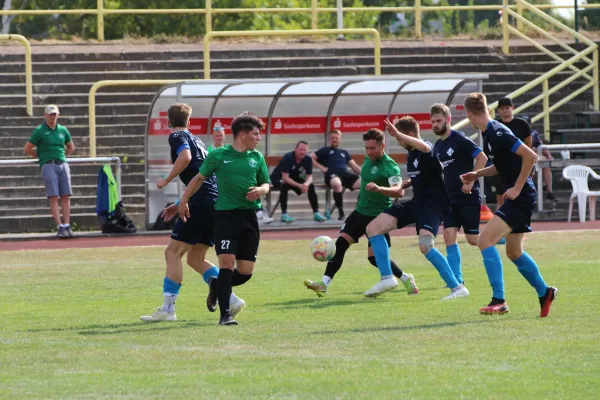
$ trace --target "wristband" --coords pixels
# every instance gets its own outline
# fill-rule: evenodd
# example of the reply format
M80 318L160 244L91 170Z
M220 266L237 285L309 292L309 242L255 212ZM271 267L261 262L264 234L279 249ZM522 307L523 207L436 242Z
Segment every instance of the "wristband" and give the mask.
M175 205L179 205L180 203L180 199L177 199L175 203Z

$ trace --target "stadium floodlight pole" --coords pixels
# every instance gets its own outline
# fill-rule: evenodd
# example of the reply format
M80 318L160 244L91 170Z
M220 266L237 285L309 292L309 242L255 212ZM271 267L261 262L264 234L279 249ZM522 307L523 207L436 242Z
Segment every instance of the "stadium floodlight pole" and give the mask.
M343 29L343 0L337 0L337 29ZM343 34L341 33L337 35L337 40L346 40Z

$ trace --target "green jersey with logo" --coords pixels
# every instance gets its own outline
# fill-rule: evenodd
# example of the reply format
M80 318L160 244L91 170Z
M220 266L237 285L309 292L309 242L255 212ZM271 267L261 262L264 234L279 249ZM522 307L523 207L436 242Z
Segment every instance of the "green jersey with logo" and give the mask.
M45 122L35 129L28 141L35 145L39 160L40 167L51 160L59 160L66 161L64 145L72 141L71 136L68 130L64 126L57 124L55 129L51 129Z
M269 182L268 169L263 155L258 150L251 150L243 152L236 151L231 145L215 149L208 154L199 171L205 178L214 173L216 175L219 194L214 208L220 211L240 209L261 209L261 200L251 201L247 200L246 196L250 187L256 187Z
M400 168L394 160L385 153L382 158L372 162L370 158L366 157L360 173L361 180L360 197L356 209L357 212L367 216L377 216L386 208L391 206L392 200L388 197L380 193L365 190L368 183L373 182L379 186L386 187L390 187L395 184L399 184L402 182L401 177Z

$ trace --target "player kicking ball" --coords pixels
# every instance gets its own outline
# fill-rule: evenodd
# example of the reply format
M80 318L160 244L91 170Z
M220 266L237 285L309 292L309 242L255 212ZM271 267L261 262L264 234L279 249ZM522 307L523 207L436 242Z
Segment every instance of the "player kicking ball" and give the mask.
M415 223L419 241L419 248L429 262L433 265L452 292L441 300L455 299L468 296L469 292L466 287L457 280L449 265L447 260L434 246L435 239L444 214L449 209L449 201L442 177L442 167L435 154L433 143L423 141L420 137L418 123L413 117L407 116L397 121L395 127L387 118L385 122L389 133L397 139L398 143L408 151L407 170L413 190L413 199L398 204L386 209L369 224L366 230L381 276L380 281L364 293L368 297L376 297L387 291L397 288L398 284L390 268L389 249L386 242L385 235L391 231Z
M391 206L392 202L390 197L398 198L403 196L402 183L400 169L395 161L385 153L385 136L383 132L377 129L371 129L363 135L363 139L367 156L360 172L361 183L358 203L355 210L348 216L341 228L339 236L336 241L336 250L335 257L327 263L324 276L320 281L305 280L303 285L312 290L320 297L325 295L335 275L341 267L347 250L352 244L357 243L366 232L367 225L385 209ZM402 281L408 294L418 294L419 290L412 275L404 273L394 261L390 261L391 272ZM370 242L368 248L368 260L373 266L377 267ZM385 238L387 246L391 246L390 237L386 233Z
M551 305L558 293L558 289L547 285L544 280L536 263L523 249L524 234L532 231L530 225L531 215L537 200L537 193L531 177L531 171L537 160L537 155L511 132L505 125L492 119L489 113L486 96L481 93L471 93L464 101L467 117L473 126L483 132L484 151L493 164L488 167L462 175L461 180L465 183L473 182L480 177L501 175L505 201L485 227L478 240L478 246L481 251L485 268L493 292L492 299L489 305L480 309L480 313L485 315L506 314L509 310L505 297L502 261L495 245L502 237L506 237L506 255L516 265L518 270L536 291L538 296L541 310L540 317L546 317L550 311Z

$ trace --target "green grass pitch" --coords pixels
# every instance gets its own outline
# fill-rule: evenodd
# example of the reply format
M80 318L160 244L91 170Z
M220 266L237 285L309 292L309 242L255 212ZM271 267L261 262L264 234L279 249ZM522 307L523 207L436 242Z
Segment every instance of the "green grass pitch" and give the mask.
M600 391L600 308L598 301L600 282L598 231L531 234L525 242L526 250L536 259L548 284L558 286L560 293L548 318L540 320L537 295L503 254L509 315L489 317L478 315L478 308L488 303L491 293L478 250L461 242L465 280L472 296L447 302L439 301L447 293L437 272L418 251L415 238L393 238L392 257L404 270L414 274L422 293L411 297L399 289L379 299L366 299L361 294L378 280L377 270L366 262L366 240L350 248L326 298L319 298L303 286L302 279L321 279L325 265L311 259L307 241L262 241L253 279L234 291L247 302L247 309L238 316L239 327L217 327L218 314L205 309L206 284L187 266L177 308L178 322L149 324L139 321L139 316L150 313L162 303L163 247L119 248L0 252L0 399L237 399L241 398L306 399L417 399L598 398Z

